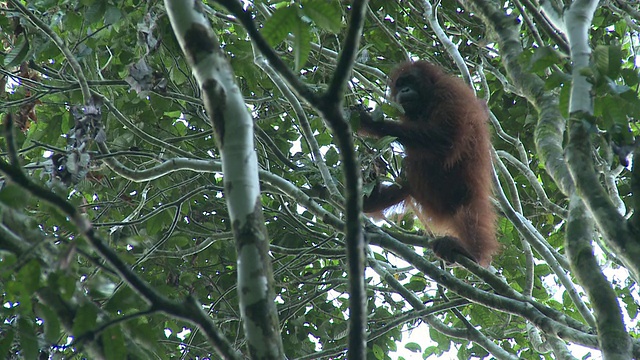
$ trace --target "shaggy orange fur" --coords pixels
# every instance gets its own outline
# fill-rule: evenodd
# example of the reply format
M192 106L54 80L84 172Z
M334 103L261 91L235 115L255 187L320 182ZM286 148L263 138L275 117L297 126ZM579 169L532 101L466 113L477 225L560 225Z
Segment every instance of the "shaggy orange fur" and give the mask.
M486 105L476 97L471 89L460 79L446 74L440 67L425 61L402 63L390 76L391 97L403 106L405 112L398 121L376 121L367 113L361 113L361 129L367 134L375 136L393 136L405 147L404 179L393 185L377 185L369 196L364 198L364 210L368 213L375 213L404 201L413 207L426 227L444 236L433 241L432 247L437 256L453 263L454 254L461 254L473 259L483 266L488 267L500 247L495 235L496 213L490 201L492 186L491 173L490 136L487 122L488 116Z

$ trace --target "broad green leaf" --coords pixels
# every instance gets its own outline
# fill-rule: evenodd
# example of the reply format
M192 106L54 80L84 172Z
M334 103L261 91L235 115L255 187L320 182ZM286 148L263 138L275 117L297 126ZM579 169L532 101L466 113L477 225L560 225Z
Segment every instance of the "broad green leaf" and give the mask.
M95 329L97 320L97 310L95 306L91 304L83 304L78 307L75 317L73 321L73 333L77 336L83 335L87 332Z
M36 291L40 286L41 268L39 262L35 260L31 260L26 264L18 271L17 278L18 281L22 282L27 292L32 293Z
M422 347L417 343L413 342L410 342L404 345L405 348L413 352L421 352Z
M23 359L36 359L39 353L39 349L38 342L33 319L29 319L21 315L18 320L20 349L23 354Z
M28 193L22 188L16 184L10 183L0 191L0 203L12 208L17 208L25 202L28 197Z
M610 78L614 79L618 77L619 75L622 63L622 55L620 47L616 45L598 45L594 50L593 55L594 61L597 67L598 71Z
M298 20L293 28L294 42L294 54L295 64L296 70L300 70L304 66L307 61L309 54L311 50L311 37L310 26L306 23L300 19L296 19Z
M6 55L4 59L4 63L5 67L9 68L18 66L25 60L28 54L30 49L29 43L26 39L22 38Z
M261 32L270 45L275 46L284 40L289 33L293 33L299 21L298 10L292 6L280 8L275 10L270 18L268 18L261 30Z
M111 326L102 333L101 337L104 344L108 344L108 351L106 351L107 359L110 360L116 360L123 359L127 358L127 351L125 345L122 329L119 325Z
M307 16L318 26L323 29L333 33L339 33L342 27L342 12L339 2L334 0L308 0L302 2L302 11Z
M384 359L385 355L385 351L377 344L373 344L372 349L373 352L376 359Z
M49 343L53 344L59 341L61 328L60 321L57 314L47 306L42 305L38 307L38 316L43 319L44 333L44 339Z
M13 342L15 335L15 331L13 327L7 327L3 332L3 337L0 337L0 354L8 354L13 344Z

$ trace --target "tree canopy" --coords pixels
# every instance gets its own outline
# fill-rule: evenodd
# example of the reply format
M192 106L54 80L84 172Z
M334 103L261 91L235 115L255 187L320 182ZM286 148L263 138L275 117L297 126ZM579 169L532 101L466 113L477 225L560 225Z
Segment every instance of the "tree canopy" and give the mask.
M0 356L10 359L167 359L171 358L358 359L428 358L447 354L461 358L536 359L591 357L623 359L640 358L640 215L640 170L634 166L640 109L639 89L640 3L623 0L395 1L270 1L0 0L0 111L4 123L0 143ZM388 211L384 220L363 216L361 198L379 181L393 182L403 171L403 148L391 137L373 139L358 135L359 120L348 110L362 105L394 120L401 112L389 99L387 76L401 61L428 60L467 82L487 105L493 145L494 195L501 249L488 270L463 257L454 268L437 259L428 246L433 237L407 208Z

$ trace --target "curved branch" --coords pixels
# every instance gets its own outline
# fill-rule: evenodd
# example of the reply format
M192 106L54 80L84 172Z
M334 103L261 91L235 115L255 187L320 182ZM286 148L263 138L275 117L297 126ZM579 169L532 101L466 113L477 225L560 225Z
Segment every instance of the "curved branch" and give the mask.
M566 121L559 111L558 99L555 95L546 91L544 81L537 76L524 70L519 57L523 51L517 23L512 15L507 15L497 3L479 0L459 0L463 5L481 18L493 34L497 36L499 47L503 50L501 59L512 83L519 93L523 94L539 113L539 117L534 137L538 153L545 166L545 168L564 194L571 194L574 185L563 156L563 144L566 127Z
M174 302L157 292L130 269L129 265L122 260L113 249L107 246L91 224L77 209L62 197L34 183L22 173L20 169L12 166L0 159L0 171L32 195L48 203L68 217L78 230L88 241L92 246L109 264L128 285L150 304L151 308L188 321L198 326L205 334L211 343L222 356L231 359L241 359L240 354L234 349L229 341L225 338L195 299L190 297L182 302Z
M424 305L423 301L412 292L407 289L390 273L385 269L375 260L373 256L369 256L368 262L373 270L408 302L413 308L421 313L431 309L431 311L423 315L424 321L436 330L446 335L451 337L475 342L493 355L500 359L518 359L492 342L489 338L473 327L467 327L464 329L449 327L433 315L435 306L428 308Z
M30 11L18 0L8 0L12 5L19 9L20 12L27 17L30 22L31 22L48 36L53 41L63 54L76 75L83 97L84 103L87 105L91 98L91 93L83 70L76 58L69 48L68 48L63 39L59 36L48 26Z
M538 181L537 177L529 167L515 158L514 156L504 151L497 151L497 155L506 160L518 169L520 173L526 177L536 194L543 207L549 211L558 215L563 219L566 219L568 215L568 211L561 207L550 201L545 191L542 186Z
M552 319L553 310L549 309L543 313L545 307L541 305L534 306L531 301L520 301L503 296L480 290L456 278L452 275L440 269L410 248L382 232L378 232L369 238L372 244L378 245L391 251L413 265L434 281L465 298L493 309L520 316L530 321L548 335L570 341L591 348L598 349L597 337L588 333L566 325L559 321L565 318L564 313L556 314Z

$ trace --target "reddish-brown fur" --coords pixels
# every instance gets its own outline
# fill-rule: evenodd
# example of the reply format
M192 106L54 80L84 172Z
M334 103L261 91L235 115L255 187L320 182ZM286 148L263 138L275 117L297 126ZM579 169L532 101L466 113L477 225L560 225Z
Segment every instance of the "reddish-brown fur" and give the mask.
M499 248L495 235L496 214L489 198L492 191L490 141L487 121L488 117L485 104L475 97L471 89L460 79L446 74L440 67L424 61L401 64L390 76L391 96L403 105L405 112L399 121L374 121L369 114L361 114L361 127L365 133L375 136L395 136L405 149L404 169L406 180L397 180L401 185L377 186L369 197L364 198L365 213L377 212L404 201L415 209L418 216L425 226L445 236L435 240L433 244L434 253L446 260L453 261L454 253L470 256L483 266L488 267ZM403 92L408 81L414 91Z

